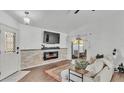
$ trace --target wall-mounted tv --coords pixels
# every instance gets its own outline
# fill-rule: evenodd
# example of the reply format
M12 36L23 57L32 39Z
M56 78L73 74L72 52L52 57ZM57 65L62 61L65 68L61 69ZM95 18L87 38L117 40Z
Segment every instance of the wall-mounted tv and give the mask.
M61 34L52 32L44 31L44 34L43 43L50 44L59 44L60 42L60 35Z

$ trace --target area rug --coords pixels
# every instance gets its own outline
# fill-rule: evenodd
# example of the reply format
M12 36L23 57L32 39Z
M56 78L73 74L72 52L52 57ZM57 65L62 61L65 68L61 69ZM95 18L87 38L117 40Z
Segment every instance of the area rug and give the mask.
M45 73L46 73L50 76L56 80L60 82L61 80L61 76L60 78L61 71L66 70L64 69L68 69L70 64L67 64L63 65L53 68L46 70L45 69Z

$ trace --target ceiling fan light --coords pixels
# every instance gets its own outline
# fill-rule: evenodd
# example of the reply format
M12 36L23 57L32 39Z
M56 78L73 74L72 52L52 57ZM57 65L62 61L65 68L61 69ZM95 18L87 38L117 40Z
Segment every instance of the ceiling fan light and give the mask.
M28 17L24 17L24 23L27 25L31 24L30 23L30 19Z

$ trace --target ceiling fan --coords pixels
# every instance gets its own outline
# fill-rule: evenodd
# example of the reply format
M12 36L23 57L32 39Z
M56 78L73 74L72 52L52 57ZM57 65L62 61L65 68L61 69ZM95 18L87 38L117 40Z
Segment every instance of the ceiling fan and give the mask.
M67 14L71 13L76 14L77 14L82 10L67 10ZM97 10L88 10L93 12Z
M74 14L80 13L79 12L80 10L75 10ZM90 11L94 11L96 10L92 10Z

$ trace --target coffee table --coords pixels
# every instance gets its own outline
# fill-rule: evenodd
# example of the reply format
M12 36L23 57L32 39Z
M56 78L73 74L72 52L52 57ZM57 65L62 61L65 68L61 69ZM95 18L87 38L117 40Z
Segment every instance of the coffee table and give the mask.
M73 75L79 78L81 78L81 79L83 83L83 75L87 73L88 71L84 69L80 69L80 70L75 68L74 64L73 66L72 64L69 68L69 83L70 81L75 82L75 81L70 78L70 75ZM81 75L74 74L77 73ZM73 73L74 72L76 73Z

